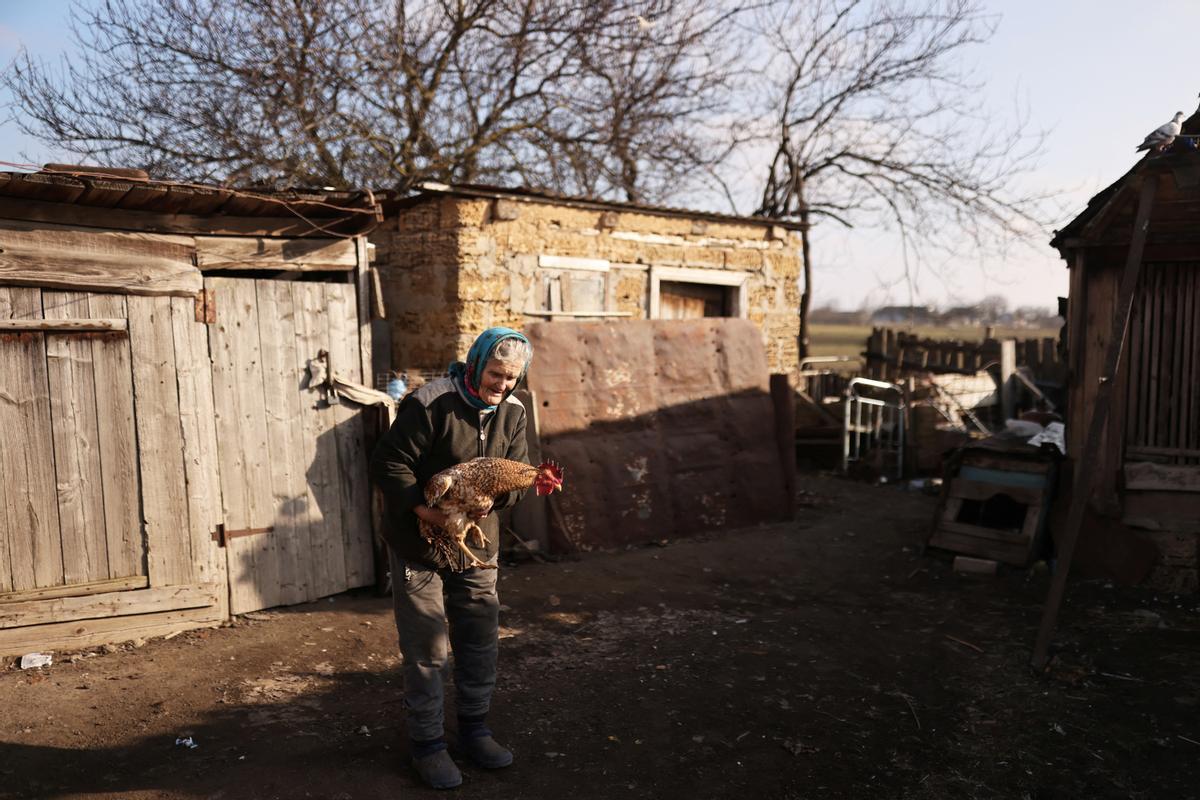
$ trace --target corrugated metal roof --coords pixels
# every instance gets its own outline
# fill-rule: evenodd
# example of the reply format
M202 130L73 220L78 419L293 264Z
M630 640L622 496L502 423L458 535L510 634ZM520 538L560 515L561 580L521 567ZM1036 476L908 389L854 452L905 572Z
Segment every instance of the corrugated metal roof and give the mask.
M419 194L400 196L389 194L385 201L385 209L411 207L433 196L445 195L548 203L600 210L626 211L692 219L742 224L765 225L778 225L790 230L800 230L804 227L799 221L758 216L744 216L676 207L569 196L547 190L524 187L517 188L480 184L455 184L425 183L418 186Z

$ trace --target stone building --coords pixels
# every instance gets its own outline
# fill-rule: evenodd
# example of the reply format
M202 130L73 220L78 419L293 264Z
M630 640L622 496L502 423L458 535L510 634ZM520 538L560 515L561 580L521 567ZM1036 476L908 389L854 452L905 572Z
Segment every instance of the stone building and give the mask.
M385 220L372 234L391 338L392 367L412 373L436 373L465 352L478 331L497 324L519 328L535 320L610 320L721 317L747 318L761 329L771 371L786 372L797 367L801 261L797 223L633 204L567 198L528 190L425 184L419 195L384 201Z

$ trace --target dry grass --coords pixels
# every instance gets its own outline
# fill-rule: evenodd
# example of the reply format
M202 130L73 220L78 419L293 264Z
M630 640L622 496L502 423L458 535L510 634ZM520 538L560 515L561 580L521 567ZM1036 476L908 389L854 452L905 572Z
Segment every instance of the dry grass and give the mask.
M864 348L873 326L861 325L814 324L810 326L811 356L860 355ZM954 327L916 326L908 329L924 337L942 340L982 341L984 337L984 327ZM1058 329L1009 328L1003 326L994 328L994 335L1000 338L1009 337L1022 339L1058 336Z

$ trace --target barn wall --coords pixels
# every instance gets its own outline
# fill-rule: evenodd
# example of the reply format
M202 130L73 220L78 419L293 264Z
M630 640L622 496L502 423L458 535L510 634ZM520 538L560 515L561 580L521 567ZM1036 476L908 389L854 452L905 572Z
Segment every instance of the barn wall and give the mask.
M370 235L378 249L376 264L381 269L389 318L393 321L393 366L409 371L437 371L464 353L479 330L496 324L523 327L538 318L522 312L540 308L539 255L608 261L606 310L643 320L649 315L650 267L677 267L748 272L748 318L759 328L771 370L786 371L796 367L797 353L800 258L798 242L769 225L716 222L630 211L605 212L549 203L437 196L402 211Z
M1126 487L1122 472L1125 462L1123 447L1125 425L1131 411L1127 406L1133 354L1127 350L1123 355L1099 460L1095 463L1075 465L1076 470L1087 469L1094 473L1093 506L1102 513L1119 519L1140 538L1153 543L1159 553L1148 582L1157 589L1168 591L1196 591L1200 586L1200 525L1195 522L1200 514L1200 493L1189 491L1149 491ZM1119 283L1128 249L1116 246L1080 249L1072 251L1069 318L1070 353L1069 400L1067 431L1069 455L1074 459L1083 451L1087 428L1095 402L1119 292ZM1194 251L1174 245L1161 245L1151 242L1146 249L1142 268L1152 268L1155 263L1195 259ZM1162 316L1139 324L1162 327L1163 335L1177 331L1176 321L1165 323ZM1083 530L1080 547L1088 548L1088 529ZM1120 552L1114 551L1098 558L1120 558Z

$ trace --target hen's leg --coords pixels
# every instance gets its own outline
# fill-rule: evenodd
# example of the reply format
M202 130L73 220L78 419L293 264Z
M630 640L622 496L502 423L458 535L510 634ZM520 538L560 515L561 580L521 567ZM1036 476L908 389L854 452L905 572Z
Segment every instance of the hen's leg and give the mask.
M485 548L487 544L486 536L478 524L472 521L469 525L467 531L474 536L475 547Z
M467 566L489 569L497 569L496 565L489 564L479 560L466 544L465 535L455 539L460 549L469 556L470 561Z

